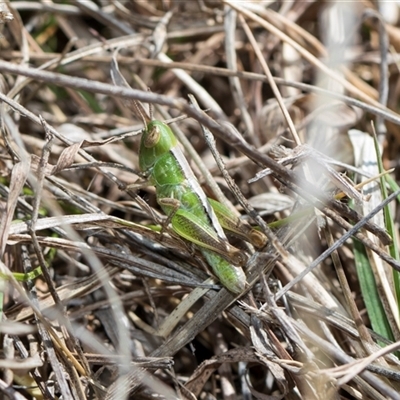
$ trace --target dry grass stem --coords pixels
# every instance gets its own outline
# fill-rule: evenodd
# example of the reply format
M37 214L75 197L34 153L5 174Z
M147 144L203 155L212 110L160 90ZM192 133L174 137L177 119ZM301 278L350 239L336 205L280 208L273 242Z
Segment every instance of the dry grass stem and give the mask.
M399 85L400 9L396 2L174 1L67 0L62 2L16 1L0 3L0 306L1 358L0 397L15 399L230 399L400 399L400 259L398 247L398 206L400 190L396 182L400 145ZM177 230L172 216L162 212L162 188L154 185L156 174L173 174L144 168L139 149L143 130L153 120L167 121L184 155L180 160L176 148L167 153L181 166L185 157L195 178L185 170L168 199L182 215L176 187L186 192L200 186L200 208L207 209L210 197L225 205L234 226L225 243L222 230L212 228L214 213L205 224L226 247L224 258L245 260L246 281L240 294L228 290L218 280L199 247ZM211 235L192 232L190 238L204 244ZM189 219L200 230L204 225Z

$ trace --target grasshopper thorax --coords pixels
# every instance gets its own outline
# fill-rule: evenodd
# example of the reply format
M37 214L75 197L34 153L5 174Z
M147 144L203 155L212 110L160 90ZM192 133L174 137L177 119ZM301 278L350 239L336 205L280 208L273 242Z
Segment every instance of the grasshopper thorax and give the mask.
M163 122L154 120L148 123L143 133L140 146L139 157L140 168L144 172L148 171L161 157L177 145L177 141L169 126Z

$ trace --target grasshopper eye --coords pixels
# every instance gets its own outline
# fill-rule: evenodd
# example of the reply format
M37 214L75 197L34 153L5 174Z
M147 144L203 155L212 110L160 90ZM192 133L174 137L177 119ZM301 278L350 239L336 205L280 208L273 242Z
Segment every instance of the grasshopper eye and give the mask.
M158 142L160 138L161 134L161 132L158 126L152 126L146 135L143 143L146 148L153 148Z

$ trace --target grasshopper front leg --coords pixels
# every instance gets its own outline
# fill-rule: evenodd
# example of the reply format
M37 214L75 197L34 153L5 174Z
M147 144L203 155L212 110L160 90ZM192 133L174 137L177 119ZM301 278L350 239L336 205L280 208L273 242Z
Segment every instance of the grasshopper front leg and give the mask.
M149 180L141 180L137 182L127 185L125 189L128 191L132 191L140 207L149 213L157 225L158 224L162 226L161 235L169 223L169 218L165 223L165 220L160 218L148 204L139 196L135 193L140 189L148 187L153 186L153 183Z
M127 184L125 189L128 191L131 190L135 192L138 191L138 190L146 187L153 186L153 183L149 180L141 180L141 178L138 178L139 182L132 183L128 185Z

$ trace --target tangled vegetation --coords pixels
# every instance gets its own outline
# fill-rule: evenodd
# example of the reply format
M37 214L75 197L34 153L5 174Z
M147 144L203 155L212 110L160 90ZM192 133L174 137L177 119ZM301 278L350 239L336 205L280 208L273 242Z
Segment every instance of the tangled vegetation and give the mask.
M396 181L400 139L399 90L399 8L395 2L249 1L202 1L67 0L63 1L8 1L0 3L0 74L1 96L0 199L1 368L0 391L11 399L252 399L400 399L399 318L400 287L397 214L399 191ZM168 123L205 196L225 205L236 229L239 216L245 228L227 236L234 251L219 237L210 252L203 247L214 233L201 233L196 244L193 231L182 227L187 237L176 230L174 215L181 215L181 203L160 201L166 191L153 183L161 174L139 164L141 136L151 118ZM216 279L210 253L234 263L232 254L240 258L246 280L232 287ZM186 171L180 182L186 193L194 188ZM184 221L202 230L203 224L189 216ZM249 232L263 239L255 244ZM164 173L176 181L177 177L167 169ZM217 225L210 220L204 230Z

